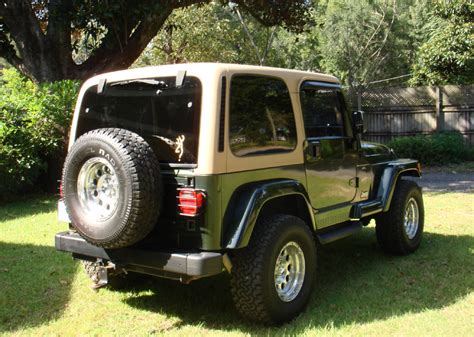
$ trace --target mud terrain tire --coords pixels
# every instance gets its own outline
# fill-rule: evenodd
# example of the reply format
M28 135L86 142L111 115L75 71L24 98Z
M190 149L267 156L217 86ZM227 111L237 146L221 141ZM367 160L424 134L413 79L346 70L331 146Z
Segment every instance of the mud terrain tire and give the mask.
M303 310L308 303L316 274L316 246L313 234L304 221L297 217L289 215L275 215L267 218L257 224L248 246L236 253L233 257L233 266L231 274L231 291L234 302L239 313L245 318L256 322L268 324L280 324L291 320ZM291 276L292 270L297 271L299 265L300 280ZM285 255L285 247L298 253L292 256ZM280 285L279 281L286 271L286 282ZM284 268L280 268L280 260L283 260ZM299 283L298 287L291 286Z
M407 180L399 180L396 186L389 211L378 216L376 220L376 234L378 243L384 252L396 255L405 255L414 252L420 245L422 237L424 224L424 208L421 190L415 182Z

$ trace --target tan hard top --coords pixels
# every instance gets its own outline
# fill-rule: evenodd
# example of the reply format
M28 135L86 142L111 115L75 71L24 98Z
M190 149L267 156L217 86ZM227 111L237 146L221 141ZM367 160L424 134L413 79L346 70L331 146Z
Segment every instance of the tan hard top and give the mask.
M325 74L313 72L272 67L249 65L218 63L184 63L182 64L177 64L153 66L140 68L134 68L125 70L106 73L98 75L88 80L85 84L86 87L97 83L100 79L104 78L110 82L140 78L149 78L159 76L175 76L178 71L186 71L188 75L192 75L197 76L201 75L209 76L209 74L236 73L248 73L263 74L273 76L277 76L286 79L296 77L300 79L311 79L328 82L339 83L338 79L333 76Z
M204 175L231 172L235 172L286 165L298 164L303 162L303 139L299 139L296 149L290 153L285 153L263 156L236 157L229 150L228 139L225 139L226 152L217 152L217 135L219 131L219 120L216 116L220 108L220 77L224 75L231 77L235 74L254 74L277 77L283 79L287 84L293 103L293 107L298 113L300 110L298 96L300 86L303 81L319 81L339 84L337 77L325 74L295 70L260 66L216 63L188 63L137 68L101 74L91 78L85 82L80 91L74 115L70 136L69 147L74 142L81 103L83 95L88 88L99 83L101 79L105 79L108 83L113 82L149 78L177 76L179 71L186 71L186 76L194 76L199 78L203 84L203 96L201 110L200 130L207 130L200 133L198 163L195 173ZM299 112L296 119L296 125L299 135L303 134L303 124ZM228 119L227 117L226 133L228 134Z

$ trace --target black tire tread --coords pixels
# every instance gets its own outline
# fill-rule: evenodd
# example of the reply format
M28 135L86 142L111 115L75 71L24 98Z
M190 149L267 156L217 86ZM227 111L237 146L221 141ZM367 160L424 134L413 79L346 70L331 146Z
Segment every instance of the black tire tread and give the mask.
M376 220L376 235L378 243L384 252L397 255L405 255L410 253L417 249L418 245L415 247L408 245L405 241L405 236L403 224L404 210L406 199L408 194L415 190L421 195L421 191L419 187L415 182L408 180L398 180L392 199L389 211L386 212L379 215ZM419 205L420 211L420 222L421 230L423 225L423 204Z

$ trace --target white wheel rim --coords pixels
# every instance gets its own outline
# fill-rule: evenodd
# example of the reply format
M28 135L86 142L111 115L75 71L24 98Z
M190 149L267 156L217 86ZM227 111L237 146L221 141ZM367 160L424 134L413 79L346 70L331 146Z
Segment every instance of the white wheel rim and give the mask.
M282 248L277 258L274 273L274 280L276 292L281 300L285 302L290 302L296 298L302 288L305 276L305 261L304 254L300 246L295 242L291 241Z
M407 236L411 241L416 235L418 230L419 224L419 210L418 205L415 199L412 196L408 201L405 208L404 221L404 228Z
M85 213L97 221L104 221L108 219L113 215L117 208L120 195L119 185L115 170L105 159L99 157L95 157L86 161L79 172L77 184L77 191L80 204Z

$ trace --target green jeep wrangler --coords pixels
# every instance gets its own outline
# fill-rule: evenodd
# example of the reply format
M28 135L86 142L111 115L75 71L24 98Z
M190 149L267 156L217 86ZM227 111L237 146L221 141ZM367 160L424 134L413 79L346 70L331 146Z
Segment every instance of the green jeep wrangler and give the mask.
M184 283L225 272L230 273L231 293L238 311L246 318L264 323L279 323L290 320L302 311L307 303L317 275L318 246L349 236L375 218L377 240L382 250L392 254L409 254L419 247L423 231L424 211L421 190L408 176L421 177L421 168L416 160L400 159L386 146L360 141L364 129L362 112L349 113L338 81L335 77L316 73L264 67L224 64L180 64L128 70L99 75L87 81L80 91L71 129L69 151L64 165L59 212L60 219L69 222L69 230L56 234L55 245L58 250L72 253L73 257L84 261L86 269L98 287L123 274L140 273L179 280Z

